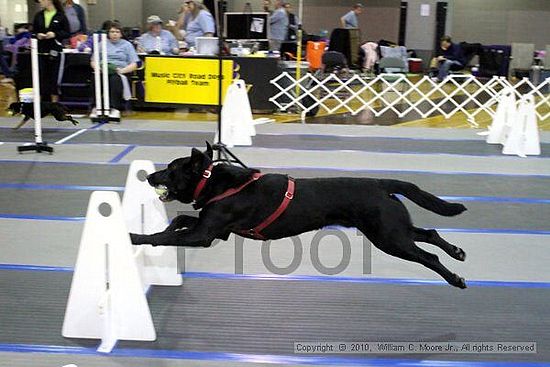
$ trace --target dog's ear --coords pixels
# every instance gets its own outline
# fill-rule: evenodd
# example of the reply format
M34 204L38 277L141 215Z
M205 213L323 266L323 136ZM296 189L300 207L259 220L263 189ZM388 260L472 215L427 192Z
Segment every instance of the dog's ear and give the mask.
M211 159L213 159L213 150L211 145L207 140L206 142L206 148L207 148L205 152L207 156Z
M192 148L191 161L192 171L196 173L199 173L203 166L203 164L205 157L204 153L199 150L195 148Z

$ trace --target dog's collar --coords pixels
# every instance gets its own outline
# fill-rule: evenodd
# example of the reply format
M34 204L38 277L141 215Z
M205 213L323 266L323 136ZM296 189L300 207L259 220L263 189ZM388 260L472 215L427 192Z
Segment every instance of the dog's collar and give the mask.
M194 201L197 201L208 180L211 176L213 167L213 164L210 164L204 171L202 175L202 177L194 191L193 198Z

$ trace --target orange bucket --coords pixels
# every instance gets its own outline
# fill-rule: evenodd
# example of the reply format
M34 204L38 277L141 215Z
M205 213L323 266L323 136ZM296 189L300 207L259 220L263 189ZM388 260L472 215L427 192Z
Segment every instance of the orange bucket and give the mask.
M320 41L321 42L308 41L306 51L306 58L310 65L310 70L316 70L322 68L322 57L325 51L326 46L326 42Z

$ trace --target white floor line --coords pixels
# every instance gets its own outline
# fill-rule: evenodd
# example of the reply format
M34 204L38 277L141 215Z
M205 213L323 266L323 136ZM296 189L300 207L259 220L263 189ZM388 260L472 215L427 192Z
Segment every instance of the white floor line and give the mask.
M89 129L81 129L70 135L55 142L56 145L62 144L71 139L83 133Z

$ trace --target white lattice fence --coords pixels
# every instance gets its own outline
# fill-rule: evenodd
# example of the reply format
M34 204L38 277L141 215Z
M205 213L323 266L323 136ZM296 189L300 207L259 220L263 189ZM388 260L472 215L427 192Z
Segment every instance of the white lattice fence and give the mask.
M448 118L459 112L465 113L469 123L477 127L476 118L483 111L493 118L500 91L507 87L512 87L518 98L524 95L533 95L536 101L537 115L540 121L550 118L550 94L542 92L550 90L550 78L535 86L526 78L513 85L506 78L496 77L484 82L471 75L451 75L444 82L436 83L426 76L417 81L412 81L402 74L380 74L374 78L366 79L357 74L344 78L334 74L322 76L307 73L297 81L292 74L285 72L270 81L280 91L269 99L280 109L284 111L293 108L300 109L304 121L307 114L317 108L322 108L329 114L344 110L354 115L368 109L377 117L391 110L400 118L414 112L423 118L438 114Z

